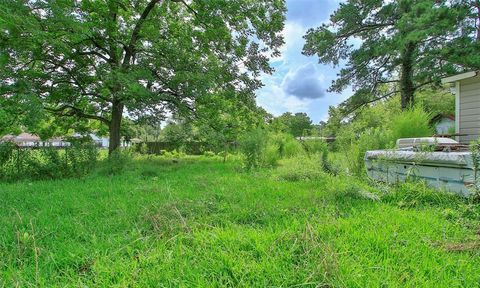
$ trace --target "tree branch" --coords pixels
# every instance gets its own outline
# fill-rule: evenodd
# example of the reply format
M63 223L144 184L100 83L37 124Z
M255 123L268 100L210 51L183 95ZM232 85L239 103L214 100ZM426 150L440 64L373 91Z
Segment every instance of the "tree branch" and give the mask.
M146 19L150 13L158 3L162 1L163 0L151 0L147 5L142 13L135 26L132 32L132 34L129 43L127 44L125 56L123 63L124 66L131 64L129 63L132 57L134 57L135 51L135 46L139 37L141 29Z
M83 112L82 110L74 106L65 104L57 108L54 108L44 107L45 110L51 113L55 114L59 116L76 116L89 119L96 120L100 121L108 125L111 124L109 120L101 116L88 114Z
M395 25L396 24L392 22L390 23L380 23L374 24L376 23L368 24L363 24L357 29L355 29L347 33L346 31L345 33L336 35L337 40L338 39L341 39L348 38L358 33L360 33L373 30L375 29L382 28Z
M100 53L96 51L81 51L76 54L80 56L85 55L94 55L99 57L104 60L108 63L109 63L111 59L110 59L106 57Z
M187 9L191 12L196 16L198 16L198 12L195 10L183 0L171 0L174 2L179 2L183 4L183 5L187 7Z
M422 87L430 84L435 82L434 80L430 80L428 81L427 81L414 87L414 90L416 90Z
M346 116L354 112L360 108L367 105L375 102L389 97L396 93L398 93L401 91L396 90L371 100L365 102L360 104L344 113L345 117Z

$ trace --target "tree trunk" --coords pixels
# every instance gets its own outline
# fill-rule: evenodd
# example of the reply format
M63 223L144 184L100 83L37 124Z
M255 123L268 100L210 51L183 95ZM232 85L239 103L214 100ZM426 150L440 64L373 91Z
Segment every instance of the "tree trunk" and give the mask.
M476 40L479 41L480 41L480 1L477 1L476 7L477 9L477 18L475 22L476 22L477 26L476 29L477 27L477 31Z
M414 58L414 53L416 48L416 44L412 42L408 42L405 47L405 49L402 54L401 76L400 81L401 105L402 109L407 109L414 105L414 94L415 90L413 78L413 72L414 68L413 67L415 59Z
M109 129L109 155L111 155L114 151L120 147L121 141L121 135L120 131L123 112L124 104L118 101L114 101L112 105L112 116Z

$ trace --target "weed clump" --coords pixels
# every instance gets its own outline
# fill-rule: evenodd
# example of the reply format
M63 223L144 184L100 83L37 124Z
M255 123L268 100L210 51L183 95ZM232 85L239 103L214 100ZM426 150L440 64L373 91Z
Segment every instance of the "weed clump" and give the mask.
M124 172L127 167L130 166L132 159L132 155L130 151L126 150L122 151L121 149L117 149L106 159L103 162L99 170L99 174L109 176L118 175Z
M283 133L272 133L258 127L257 129L244 134L240 142L240 150L244 157L243 163L245 168L248 170L255 168L269 168L277 166L279 160L305 154L305 151L302 146L293 136Z
M275 174L277 179L281 180L290 181L310 181L322 179L325 175L323 170L321 157L318 153L310 157L304 156L299 157L295 158L286 159L282 161L280 166L276 169Z
M36 149L27 149L18 147L12 143L8 142L0 143L0 180L7 181L30 180L43 180L64 178L71 177L79 177L88 174L96 165L98 154L97 148L92 143L80 143L72 141L70 146L60 149L56 147L39 147Z
M387 203L398 204L396 205L400 208L435 207L446 207L457 204L461 201L457 195L440 191L436 191L427 186L427 184L423 182L407 182L399 185L388 194L383 195L382 200Z

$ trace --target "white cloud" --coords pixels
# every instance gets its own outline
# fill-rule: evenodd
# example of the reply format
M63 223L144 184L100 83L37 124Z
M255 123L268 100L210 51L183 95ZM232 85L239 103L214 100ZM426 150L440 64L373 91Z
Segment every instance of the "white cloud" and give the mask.
M293 96L287 95L284 90L280 85L276 84L271 84L265 89L259 93L257 100L258 104L263 107L269 112L276 116L278 116L285 112L302 112L307 110L309 106L312 101L311 99L301 99L297 97Z
M281 48L282 56L272 59L271 63L275 70L273 75L262 75L261 79L265 86L257 91L257 103L271 113L277 116L285 112L306 112L316 124L321 120L325 120L328 114L328 107L340 103L351 95L349 91L338 94L324 92L332 80L336 78L338 70L328 65L319 65L317 57L308 57L302 54L303 47L305 42L303 38L309 28L316 27L328 20L329 16L338 6L338 0L286 0L289 10L283 33L285 43Z
M307 63L294 70L290 70L285 76L282 82L282 86L284 90L288 95L295 96L301 99L316 99L325 96L325 90L322 85L324 77L317 69L317 65L311 63Z
M287 64L288 57L287 56L293 51L297 52L301 50L304 44L303 36L306 32L308 30L297 22L287 21L284 28L282 32L284 38L285 44L280 48L281 56L272 59L272 62L283 62L283 64Z

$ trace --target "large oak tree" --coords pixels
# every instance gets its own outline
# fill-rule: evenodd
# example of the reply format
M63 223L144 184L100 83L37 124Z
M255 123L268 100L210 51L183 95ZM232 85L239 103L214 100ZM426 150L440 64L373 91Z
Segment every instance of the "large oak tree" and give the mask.
M167 113L189 114L194 113L196 100L217 91L230 91L229 95L251 101L254 92L262 83L258 80L259 73L272 73L268 61L270 56L278 55L283 40L280 34L283 28L285 8L284 0L69 0L42 1L9 0L0 2L0 61L3 66L0 70L1 97L15 104L20 94L23 99L34 99L33 103L56 116L98 120L109 127L110 141L110 153L119 147L122 117L126 115L131 118L162 118Z

